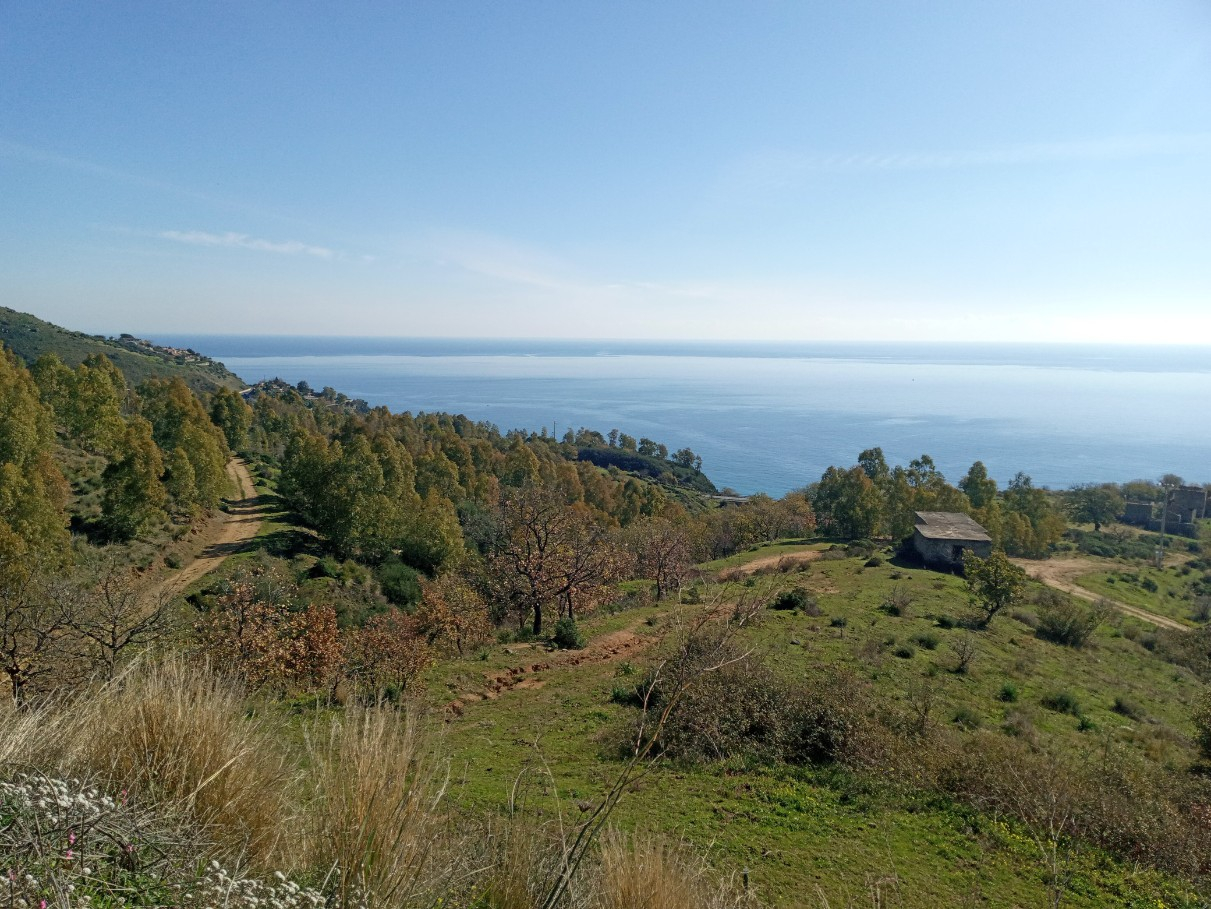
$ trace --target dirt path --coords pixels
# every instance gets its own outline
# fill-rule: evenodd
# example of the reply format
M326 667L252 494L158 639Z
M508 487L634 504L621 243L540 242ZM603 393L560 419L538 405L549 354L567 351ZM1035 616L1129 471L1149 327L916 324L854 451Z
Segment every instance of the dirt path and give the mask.
M159 581L151 590L151 596L176 595L196 580L216 569L226 558L242 550L257 535L263 516L263 506L259 503L251 475L245 463L239 459L233 459L227 463L227 471L238 490L237 497L228 499L228 509L217 526L216 531L197 558L180 570Z
M823 556L822 550L807 550L798 552L780 554L768 556L756 559L731 569L724 569L720 574L731 572L739 572L743 574L751 574L766 568L776 568L783 565L790 565L817 560Z
M1124 613L1164 628L1186 632L1190 628L1173 619L1153 613L1144 609L1101 596L1078 585L1076 580L1079 576L1100 569L1098 563L1082 558L1066 558L1037 561L1014 558L1013 562L1026 570L1031 577L1062 591L1089 601L1105 600Z
M465 707L470 704L494 699L511 690L541 688L547 683L543 674L553 670L621 661L626 657L654 644L659 638L637 634L633 628L614 632L592 641L583 650L547 652L537 645L513 645L505 649L513 653L528 650L544 657L536 662L523 664L504 671L486 675L483 690L463 694L446 705L446 710L453 716L461 715Z

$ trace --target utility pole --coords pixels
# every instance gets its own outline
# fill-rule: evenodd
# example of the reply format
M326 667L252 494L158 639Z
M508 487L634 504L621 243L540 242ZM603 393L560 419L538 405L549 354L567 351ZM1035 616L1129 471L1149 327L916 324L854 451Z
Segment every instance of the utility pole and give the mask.
M1166 488L1162 503L1162 512L1160 528L1160 541L1156 551L1156 566L1158 570L1163 568L1166 522L1169 504L1176 490Z

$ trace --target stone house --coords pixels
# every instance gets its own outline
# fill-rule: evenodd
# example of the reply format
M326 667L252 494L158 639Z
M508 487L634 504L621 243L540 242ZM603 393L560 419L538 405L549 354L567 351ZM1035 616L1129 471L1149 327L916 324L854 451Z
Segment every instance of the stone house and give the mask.
M987 558L992 552L992 541L986 530L968 515L961 513L937 512L916 512L912 546L926 565L952 568L961 567L964 550L970 550L978 557Z
M1197 522L1208 517L1208 492L1204 486L1182 486L1168 491L1164 518L1165 532L1198 538L1199 533ZM1161 530L1161 507L1158 503L1142 502L1127 502L1123 517L1123 522L1143 527L1155 532Z

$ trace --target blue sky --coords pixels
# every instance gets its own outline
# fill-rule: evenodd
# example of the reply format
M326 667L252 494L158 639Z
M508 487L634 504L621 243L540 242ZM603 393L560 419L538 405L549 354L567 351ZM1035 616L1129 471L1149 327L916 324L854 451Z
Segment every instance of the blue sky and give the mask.
M0 302L85 331L540 337L1097 341L1211 343L1211 3L1190 2L751 2L67 3L9 0L0 6Z

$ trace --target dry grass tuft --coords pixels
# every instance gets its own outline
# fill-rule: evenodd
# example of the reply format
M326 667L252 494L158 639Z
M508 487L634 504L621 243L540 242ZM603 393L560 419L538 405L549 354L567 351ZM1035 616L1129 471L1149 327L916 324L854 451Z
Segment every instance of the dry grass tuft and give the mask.
M439 867L435 857L443 831L436 808L445 787L435 784L430 765L425 758L414 718L395 709L383 708L348 710L343 717L319 724L308 740L315 790L308 850L313 865L329 867L329 887L335 906L398 906L430 890L447 869Z
M650 835L636 835L628 838L612 830L602 840L600 847L600 879L595 889L594 909L736 909L756 905L744 890L735 887L731 881L720 881L702 860L684 848L670 845Z
M235 684L202 667L174 657L161 663L139 665L73 707L69 715L73 726L62 764L72 771L94 777L116 791L123 790L194 819L222 852L262 868L295 866L284 839L295 781L279 739L265 722L248 713L243 691Z

